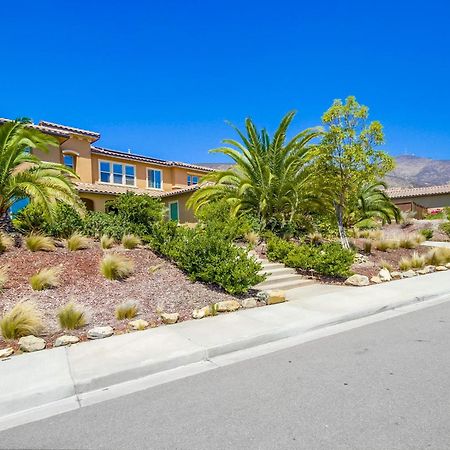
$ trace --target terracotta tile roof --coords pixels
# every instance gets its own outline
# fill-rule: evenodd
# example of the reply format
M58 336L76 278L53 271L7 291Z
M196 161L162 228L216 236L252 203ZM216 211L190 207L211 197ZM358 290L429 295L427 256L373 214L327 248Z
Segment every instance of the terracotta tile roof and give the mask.
M173 161L169 161L156 158L113 150L95 146L91 146L91 153L97 154L120 158L129 160L140 161L158 165L173 167L178 167L189 168L197 170L203 172L209 172L213 170L213 169L206 167L193 164L186 163Z
M70 134L67 132L62 130L49 128L44 126L37 125L32 123L30 123L26 125L48 134L69 138ZM2 124L13 121L11 119L1 118L0 119L0 124Z
M439 185L422 187L408 188L389 188L386 192L390 198L403 198L423 196L432 195L446 194L450 194L450 183L445 185Z
M71 133L82 135L84 135L95 138L96 141L100 138L100 133L99 133L92 131L77 128L54 123L46 121L40 121L38 125L39 126L44 127L50 129L56 129Z

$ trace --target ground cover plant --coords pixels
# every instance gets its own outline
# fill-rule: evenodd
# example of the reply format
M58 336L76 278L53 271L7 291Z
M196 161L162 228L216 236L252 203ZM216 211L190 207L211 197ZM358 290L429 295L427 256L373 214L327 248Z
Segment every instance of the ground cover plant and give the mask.
M21 302L16 304L13 308L4 314L0 321L0 330L4 339L15 339L32 334L37 336L43 329L43 324L42 317L40 313L32 302Z

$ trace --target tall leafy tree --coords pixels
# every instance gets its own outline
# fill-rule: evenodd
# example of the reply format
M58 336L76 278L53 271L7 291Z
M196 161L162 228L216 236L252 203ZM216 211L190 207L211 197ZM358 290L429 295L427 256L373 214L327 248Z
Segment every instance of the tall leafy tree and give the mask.
M394 168L394 159L377 147L384 142L383 126L377 121L367 122L369 114L366 106L359 104L353 96L349 96L345 101L335 100L332 105L322 116L322 121L325 127L325 131L321 144L315 153L314 172L324 200L326 200L337 221L341 241L343 246L348 248L349 244L346 235L346 228L351 225L353 212L361 207L360 198L365 186L376 183Z
M230 157L236 163L228 170L212 172L203 178L204 186L194 193L188 204L196 211L213 200L224 199L229 203L233 215L247 213L258 219L262 229L280 229L292 223L306 208L312 198L308 173L309 154L312 140L320 135L320 129L307 129L287 140L287 132L296 113L290 111L282 120L272 137L264 128L260 132L250 118L246 119L244 132L233 126L241 141L227 139L223 141L228 146L210 150L214 153L221 153Z
M44 215L51 219L53 212L52 207L58 201L80 208L80 201L70 177L76 176L69 168L59 164L44 162L28 150L32 148L45 152L49 152L49 147L58 145L57 139L45 134L34 128L25 120L17 120L5 123L0 126L0 230L12 231L11 219L9 213L11 207L16 201L27 198L41 208Z

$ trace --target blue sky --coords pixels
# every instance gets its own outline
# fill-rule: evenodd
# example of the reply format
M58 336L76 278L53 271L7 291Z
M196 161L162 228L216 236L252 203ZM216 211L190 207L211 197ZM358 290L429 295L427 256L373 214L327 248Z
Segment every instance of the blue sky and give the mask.
M370 108L371 118L379 120L385 125L386 149L393 154L407 153L444 159L450 158L450 6L444 1L340 1L287 1L283 2L251 1L114 1L66 2L25 0L16 5L3 6L0 33L4 54L0 76L0 116L12 117L27 116L37 121L42 119L102 132L100 145L159 157L193 162L222 160L219 156L207 154L208 149L218 146L223 138L234 136L225 119L240 125L248 115L258 124L272 130L287 111L293 109L299 111L292 131L319 124L321 115L334 99L354 95Z

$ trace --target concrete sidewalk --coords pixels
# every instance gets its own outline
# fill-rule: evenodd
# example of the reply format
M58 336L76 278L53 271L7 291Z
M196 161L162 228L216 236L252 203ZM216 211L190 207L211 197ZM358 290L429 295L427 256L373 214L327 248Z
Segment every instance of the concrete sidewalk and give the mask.
M302 334L312 330L356 319L405 305L450 296L450 269L449 271L359 288L316 284L288 291L288 303L240 311L199 320L195 320L76 345L17 356L0 362L0 421L20 412L65 399L79 403L78 395L86 393L167 370L207 360L214 357Z

